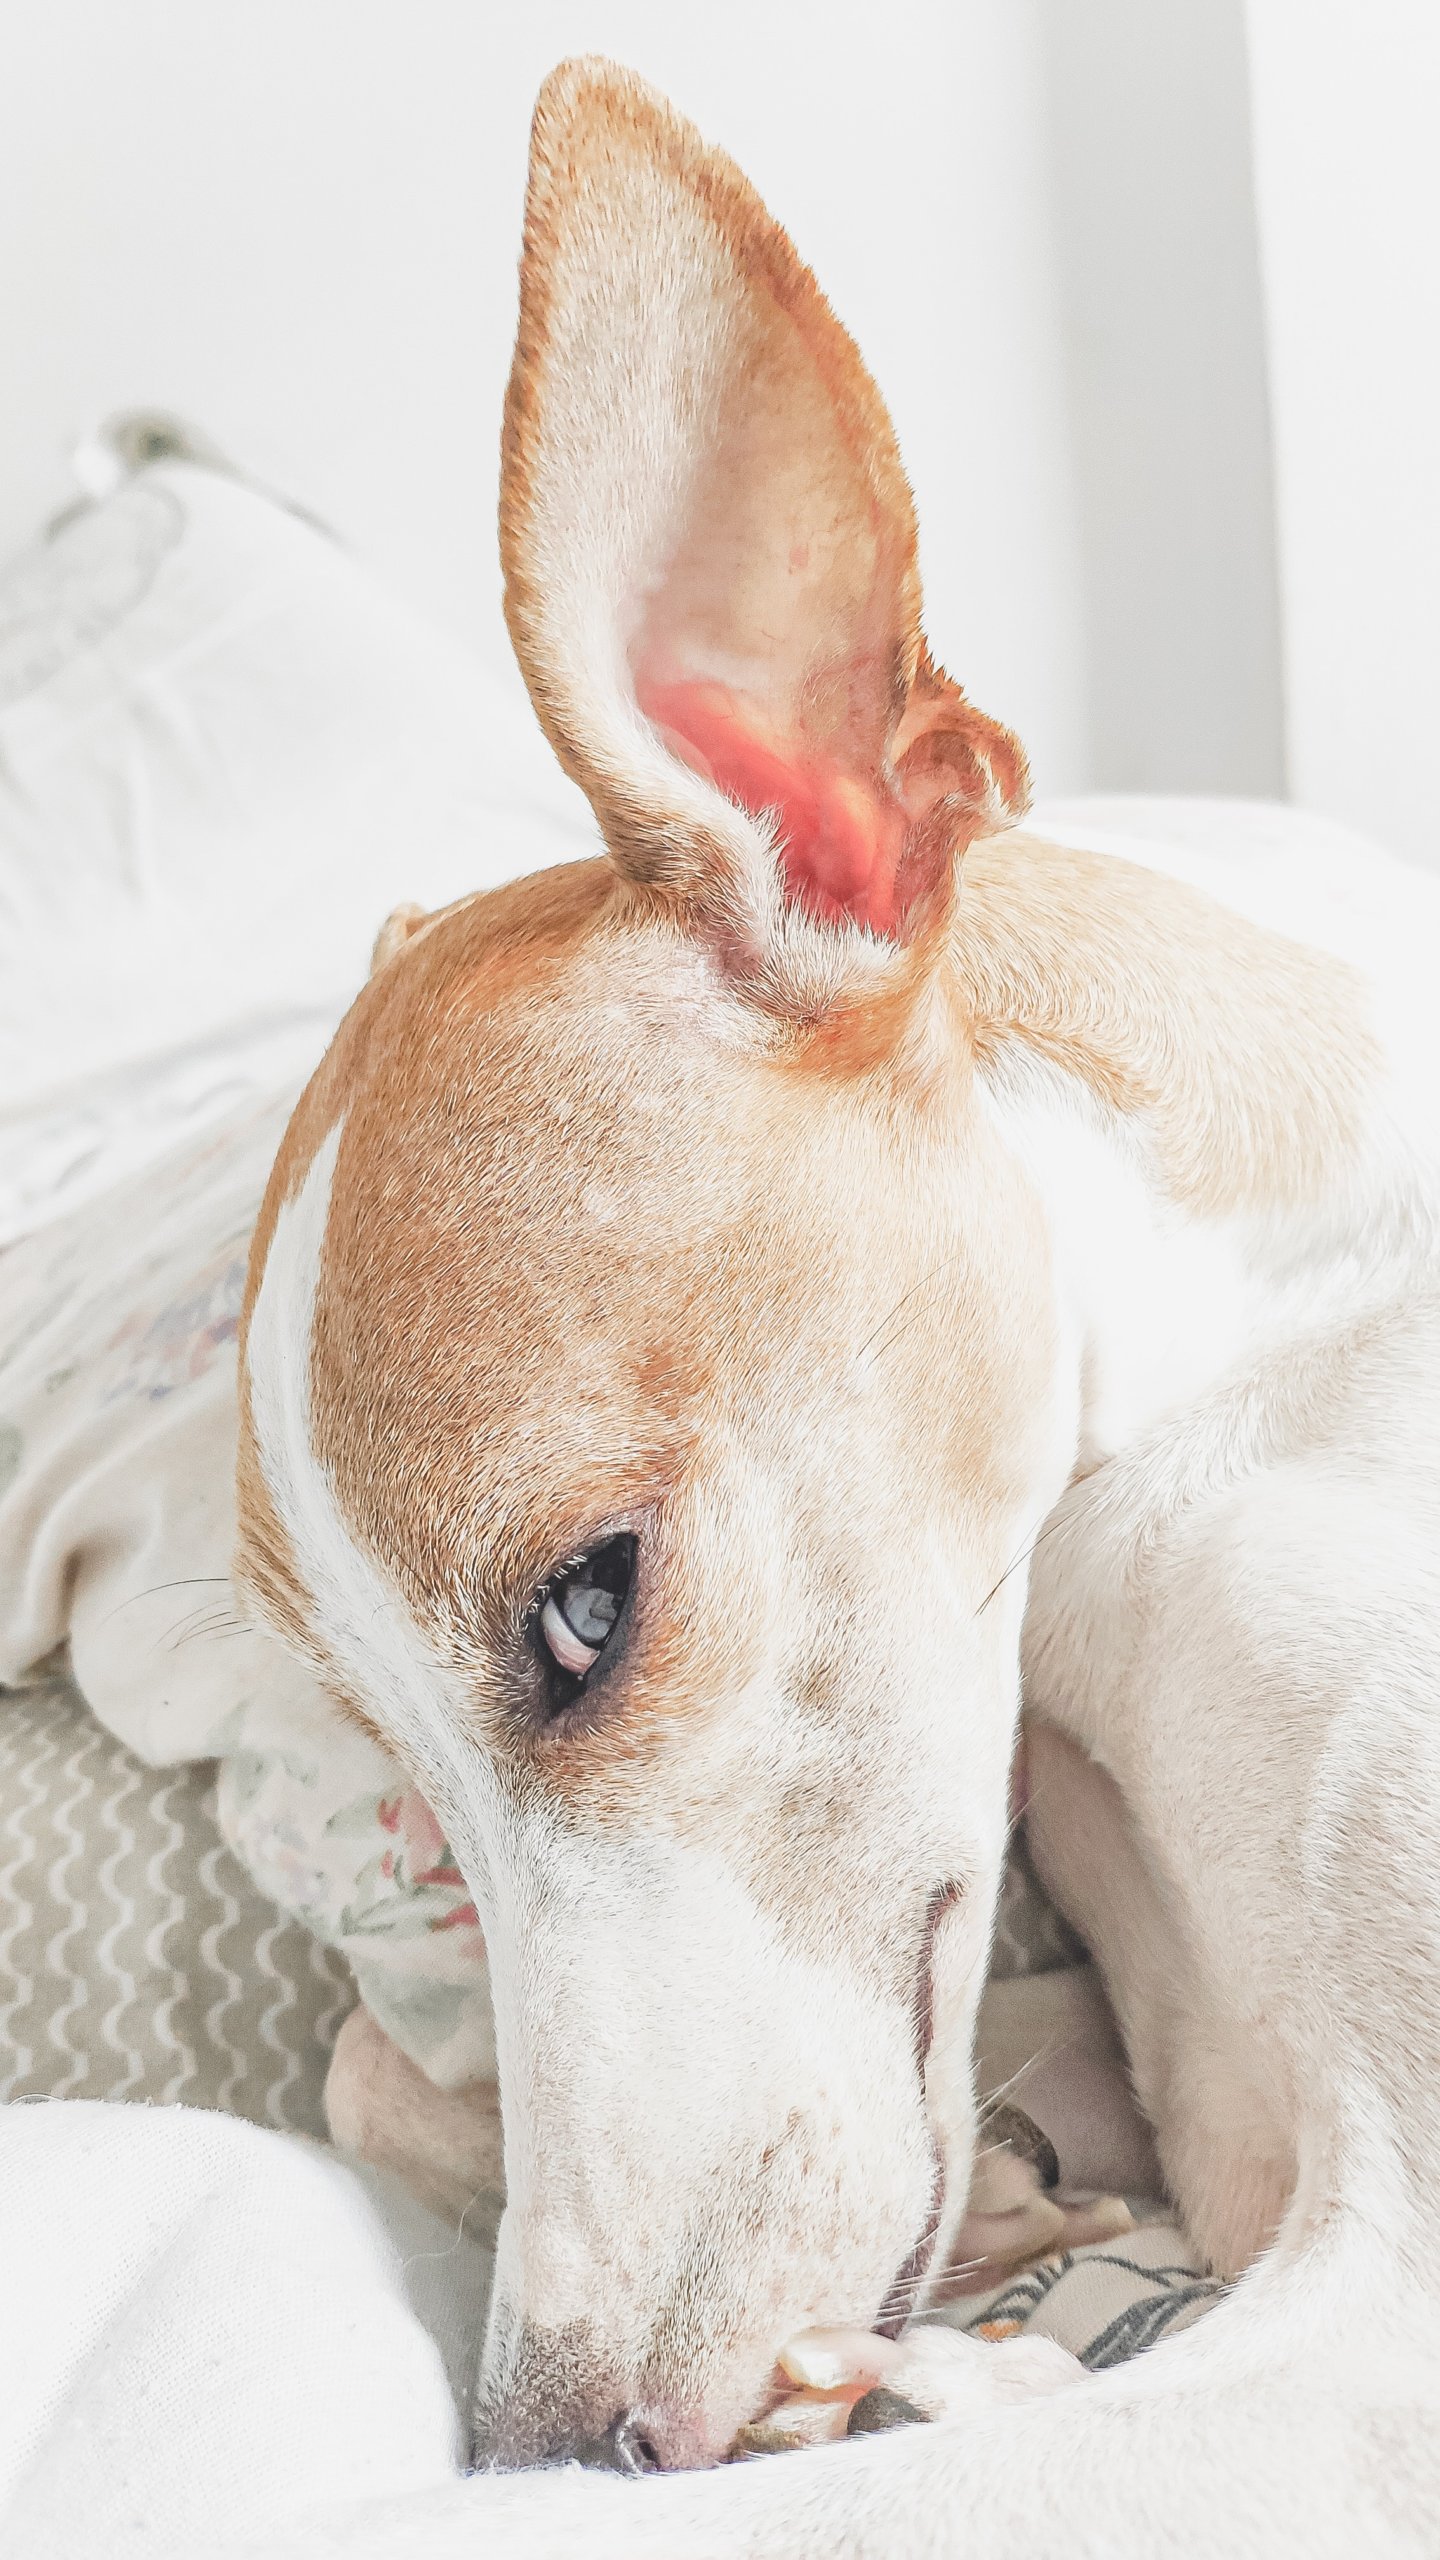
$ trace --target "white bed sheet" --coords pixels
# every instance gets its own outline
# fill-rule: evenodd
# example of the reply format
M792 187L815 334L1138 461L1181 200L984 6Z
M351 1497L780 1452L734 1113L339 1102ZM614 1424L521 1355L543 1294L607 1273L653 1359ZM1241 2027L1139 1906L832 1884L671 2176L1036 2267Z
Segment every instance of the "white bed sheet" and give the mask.
M456 2404L473 2364L489 2259L391 2190L376 2199L353 2173L305 2142L200 2111L67 2102L0 2108L0 2255L6 2306L0 2329L0 2548L13 2560L104 2554L108 2560L264 2549L308 2513L350 2518L356 2508L457 2485L461 2430Z

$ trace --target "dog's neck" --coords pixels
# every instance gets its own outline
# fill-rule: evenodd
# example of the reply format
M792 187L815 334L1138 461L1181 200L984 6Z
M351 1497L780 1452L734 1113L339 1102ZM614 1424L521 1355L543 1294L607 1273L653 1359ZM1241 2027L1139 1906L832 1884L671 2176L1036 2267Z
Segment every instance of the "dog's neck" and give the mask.
M988 1107L1041 1191L1049 1218L1061 1314L1079 1370L1080 1468L1093 1467L1163 1415L1183 1407L1261 1341L1322 1303L1332 1269L1352 1248L1368 1102L1378 1064L1359 978L1342 963L1263 930L1166 873L1018 835L978 844L967 857L954 941L954 973Z

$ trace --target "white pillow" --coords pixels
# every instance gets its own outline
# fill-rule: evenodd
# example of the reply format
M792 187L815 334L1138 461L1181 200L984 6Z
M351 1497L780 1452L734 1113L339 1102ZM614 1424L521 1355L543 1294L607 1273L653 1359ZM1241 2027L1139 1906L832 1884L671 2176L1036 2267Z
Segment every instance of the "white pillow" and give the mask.
M306 1073L364 972L377 925L403 899L428 906L594 848L591 816L544 744L519 683L502 687L457 644L421 624L315 524L221 472L173 459L136 474L100 504L79 508L0 580L0 1244L79 1202L245 1097Z

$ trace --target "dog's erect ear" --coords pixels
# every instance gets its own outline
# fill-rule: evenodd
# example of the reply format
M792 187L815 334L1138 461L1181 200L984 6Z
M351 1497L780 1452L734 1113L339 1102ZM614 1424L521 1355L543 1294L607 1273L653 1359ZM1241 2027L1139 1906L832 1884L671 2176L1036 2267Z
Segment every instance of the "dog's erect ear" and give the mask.
M411 902L393 909L381 926L372 948L369 974L373 977L388 964L431 919L428 911Z
M776 940L911 940L948 896L958 848L1022 812L1027 783L1021 750L930 663L922 640L913 506L886 411L856 351L789 242L737 169L641 82L605 62L564 64L541 90L533 134L517 349L506 409L502 533L509 627L535 705L561 760L590 796L616 862L632 880L708 918L739 966L773 957Z

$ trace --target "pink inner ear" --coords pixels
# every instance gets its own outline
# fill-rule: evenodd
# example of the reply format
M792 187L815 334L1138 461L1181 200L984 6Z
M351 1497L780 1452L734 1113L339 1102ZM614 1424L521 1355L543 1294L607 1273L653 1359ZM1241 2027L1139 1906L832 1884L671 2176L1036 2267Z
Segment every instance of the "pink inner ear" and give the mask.
M847 771L837 759L774 732L752 705L717 682L659 683L641 679L636 689L641 708L685 763L754 813L774 812L780 835L779 856L788 896L821 921L851 921L881 936L894 937L902 918L897 887L907 831L906 815L896 798L872 778Z

